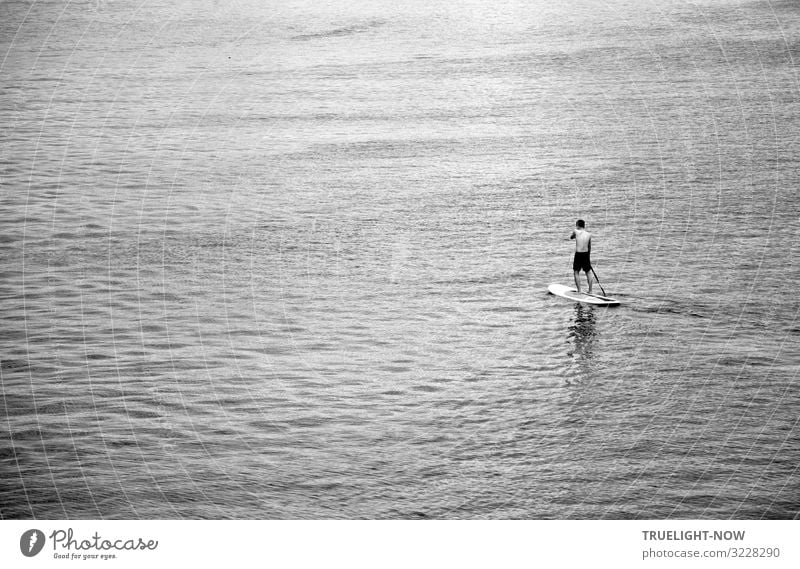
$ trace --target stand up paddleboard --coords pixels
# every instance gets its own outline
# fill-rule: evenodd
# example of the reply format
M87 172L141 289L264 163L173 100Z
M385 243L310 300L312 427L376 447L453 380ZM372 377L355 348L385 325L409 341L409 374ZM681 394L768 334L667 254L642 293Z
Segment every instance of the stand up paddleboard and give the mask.
M603 306L616 306L621 303L614 298L580 292L573 288L559 284L551 284L548 288L549 293L578 302Z

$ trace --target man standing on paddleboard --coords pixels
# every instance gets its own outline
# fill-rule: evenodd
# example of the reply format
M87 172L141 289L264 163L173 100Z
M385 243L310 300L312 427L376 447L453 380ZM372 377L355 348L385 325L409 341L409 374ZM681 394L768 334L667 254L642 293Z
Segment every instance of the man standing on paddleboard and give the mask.
M591 240L592 235L585 228L585 223L583 219L577 220L575 229L571 232L570 239L576 239L576 247L573 265L574 278L577 291L581 292L579 280L579 274L582 269L585 272L588 285L588 293L592 295L592 286L593 282L589 274L592 269L590 260Z

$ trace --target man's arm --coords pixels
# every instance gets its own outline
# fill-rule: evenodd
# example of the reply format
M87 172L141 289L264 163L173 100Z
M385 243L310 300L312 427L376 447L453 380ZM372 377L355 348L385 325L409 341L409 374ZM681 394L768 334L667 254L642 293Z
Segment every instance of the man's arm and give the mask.
M574 231L573 229L570 235L569 239L575 239L576 237L575 229Z

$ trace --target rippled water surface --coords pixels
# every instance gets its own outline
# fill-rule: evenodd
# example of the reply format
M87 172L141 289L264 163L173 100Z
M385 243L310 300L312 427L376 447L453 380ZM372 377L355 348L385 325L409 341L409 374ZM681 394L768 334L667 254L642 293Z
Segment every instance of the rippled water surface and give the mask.
M82 2L0 2L0 379L0 518L796 518L800 516L799 447L798 196L800 141L800 13L795 2L581 0L556 7L545 1L305 3L103 0ZM594 235L593 261L603 288L623 301L619 308L591 308L545 294L549 282L571 283L571 227L582 216Z

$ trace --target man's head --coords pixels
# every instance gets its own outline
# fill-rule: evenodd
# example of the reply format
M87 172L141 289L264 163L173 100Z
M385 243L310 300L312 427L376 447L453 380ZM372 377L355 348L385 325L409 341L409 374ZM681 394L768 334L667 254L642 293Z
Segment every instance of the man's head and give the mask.
M585 223L584 220L580 219L578 221L577 219L576 226L577 228L582 229L585 227Z

